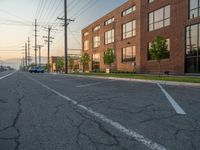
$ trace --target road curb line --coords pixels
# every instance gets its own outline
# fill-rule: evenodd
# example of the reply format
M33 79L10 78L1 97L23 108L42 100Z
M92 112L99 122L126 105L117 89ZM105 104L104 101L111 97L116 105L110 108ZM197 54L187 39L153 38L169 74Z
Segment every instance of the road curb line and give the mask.
M0 77L0 81L1 80L10 76L17 72L18 71L14 71L14 72L8 74L4 76Z
M182 86L198 87L200 87L200 84L199 83L195 83L179 82L168 81L156 80L147 80L141 79L125 78L109 77L93 76L78 75L66 74L68 75L64 74L62 75L71 76L78 77L89 78L104 79L108 79L122 81L126 81L139 82L148 83L152 83L156 84L158 83L164 85ZM60 75L62 74L58 74L56 75Z

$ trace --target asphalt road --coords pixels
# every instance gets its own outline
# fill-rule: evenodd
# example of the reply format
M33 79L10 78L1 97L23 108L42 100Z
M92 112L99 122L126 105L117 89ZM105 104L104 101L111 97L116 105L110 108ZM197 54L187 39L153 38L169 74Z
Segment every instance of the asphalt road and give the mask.
M9 72L0 72L0 150L152 150L200 150L200 88L194 87L172 86L160 85L149 83L131 82L75 77L63 75L39 74L32 74L20 72L11 73ZM178 113L181 108L183 113Z

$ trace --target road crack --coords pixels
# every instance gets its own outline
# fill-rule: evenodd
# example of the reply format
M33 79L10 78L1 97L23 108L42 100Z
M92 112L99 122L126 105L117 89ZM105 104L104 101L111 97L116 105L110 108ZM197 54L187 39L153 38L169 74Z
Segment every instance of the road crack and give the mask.
M14 140L16 144L15 148L13 149L15 150L19 150L20 143L20 139L21 135L20 130L17 126L17 124L19 120L20 116L22 113L22 101L24 98L25 97L24 94L22 87L20 85L18 77L16 80L16 87L13 89L15 90L14 93L15 93L17 98L16 97L17 103L16 101L17 107L17 111L15 116L12 122L12 124L2 129L0 129L0 133L7 130L11 128L14 128L16 131L17 135L13 137L1 137L0 140Z

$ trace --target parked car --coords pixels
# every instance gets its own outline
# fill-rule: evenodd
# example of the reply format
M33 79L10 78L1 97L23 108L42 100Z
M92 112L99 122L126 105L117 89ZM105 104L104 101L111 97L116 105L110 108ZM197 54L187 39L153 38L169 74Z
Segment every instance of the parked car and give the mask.
M33 67L29 69L29 72L32 73L44 73L44 69L42 67L38 66L37 67Z

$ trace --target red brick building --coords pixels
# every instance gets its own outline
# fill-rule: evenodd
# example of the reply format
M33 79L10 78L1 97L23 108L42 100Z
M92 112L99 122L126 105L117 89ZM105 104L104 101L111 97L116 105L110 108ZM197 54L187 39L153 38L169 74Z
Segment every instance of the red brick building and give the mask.
M130 0L125 3L82 30L82 37L83 51L90 54L92 60L90 64L90 71L95 70L104 70L109 67L105 65L103 60L104 52L109 48L113 48L116 58L112 66L113 70L124 71L131 71L135 70L139 73L154 73L158 72L158 65L156 61L151 59L148 52L149 50L149 46L156 36L161 36L166 38L169 52L169 56L161 61L161 69L162 73L168 71L172 74L197 73L200 73L200 0Z

